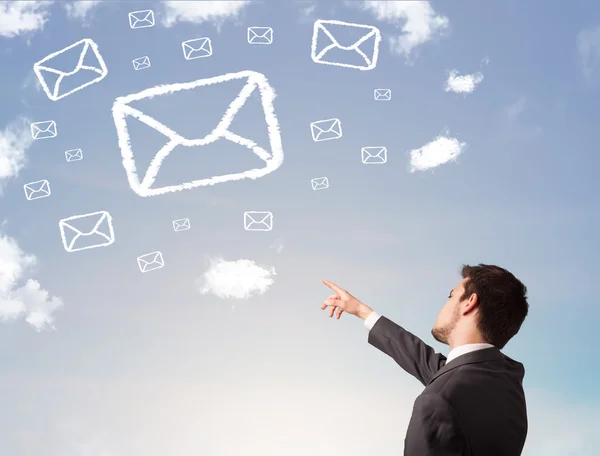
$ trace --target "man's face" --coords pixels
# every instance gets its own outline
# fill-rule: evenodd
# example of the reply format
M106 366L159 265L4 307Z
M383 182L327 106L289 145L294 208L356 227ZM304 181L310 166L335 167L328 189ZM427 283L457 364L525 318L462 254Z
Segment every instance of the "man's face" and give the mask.
M449 337L456 326L460 318L460 308L459 306L460 298L464 292L464 285L467 279L463 279L455 288L451 290L448 300L439 313L435 324L431 332L435 340L441 343L448 344L449 346Z

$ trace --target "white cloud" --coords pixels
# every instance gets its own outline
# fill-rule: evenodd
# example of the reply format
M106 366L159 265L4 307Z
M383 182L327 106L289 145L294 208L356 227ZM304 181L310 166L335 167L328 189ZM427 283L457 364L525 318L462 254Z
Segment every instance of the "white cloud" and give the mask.
M379 20L389 22L402 30L403 34L399 36L393 36L388 38L392 51L398 54L403 55L408 59L416 48L432 39L437 34L441 34L449 25L449 18L436 14L428 1L363 1L362 9L369 11Z
M210 265L208 271L204 273L203 277L204 285L198 287L201 294L211 293L223 299L233 298L240 299L247 299L253 294L263 295L274 282L272 276L276 275L274 268L266 269L256 265L253 261L245 259L234 261L226 261L220 258L215 258L210 261ZM196 282L199 286L200 279Z
M465 149L467 143L460 142L455 138L448 137L448 131L444 131L442 135L439 136L434 140L426 144L422 147L410 151L411 159L411 172L425 170L439 166L457 158Z
M483 74L479 72L471 74L463 75L459 75L458 70L451 70L448 77L444 91L449 92L451 91L457 93L472 93L475 89L477 85L484 79Z
M584 77L590 82L592 82L592 78L600 63L600 26L584 29L579 32L576 39L577 49L581 67Z
M49 17L49 8L53 1L5 1L0 3L0 37L4 37L11 38L40 30L42 30Z
M2 186L3 180L18 176L19 171L24 167L26 161L25 156L25 151L29 148L33 141L30 131L30 122L26 119L22 118L7 125L4 130L0 130L0 196L2 193Z
M505 112L509 120L512 121L516 120L521 114L524 111L526 103L526 99L523 95L514 103L506 107L505 108Z
M490 62L490 60L488 56L486 56L482 59L481 63L484 65L488 65Z
M67 14L70 18L77 19L85 21L88 17L89 13L103 1L101 0L75 0L74 2L68 3L64 5Z
M241 10L250 3L248 0L242 0L238 1L167 1L163 3L165 8L162 22L165 27L170 27L179 22L190 22L199 24L204 22L213 21L219 26L224 21L229 18L233 18L237 17Z
M25 273L37 263L36 256L26 254L20 249L15 240L0 233L0 319L4 321L13 321L23 317L27 323L35 327L38 332L46 328L55 329L53 325L54 320L53 312L63 306L62 300L57 297L51 297L47 291L41 288L40 284L36 280L30 279L24 280Z

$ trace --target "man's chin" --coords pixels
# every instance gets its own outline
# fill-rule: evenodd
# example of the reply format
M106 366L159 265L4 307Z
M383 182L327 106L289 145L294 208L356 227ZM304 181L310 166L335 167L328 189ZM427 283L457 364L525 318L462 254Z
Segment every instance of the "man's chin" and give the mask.
M443 334L443 332L438 330L438 328L434 327L431 331L431 333L433 337L436 341L444 344L448 344L447 340L446 339Z

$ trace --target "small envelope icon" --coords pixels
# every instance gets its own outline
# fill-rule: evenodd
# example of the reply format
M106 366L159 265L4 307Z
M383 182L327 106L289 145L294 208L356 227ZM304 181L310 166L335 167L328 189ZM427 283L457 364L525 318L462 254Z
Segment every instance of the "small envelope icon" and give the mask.
M39 181L32 182L24 185L24 190L27 200L33 200L47 197L51 195L51 191L49 183L47 180L41 180Z
M148 68L151 66L149 57L148 56L144 56L132 60L133 66L136 71Z
M327 177L321 177L319 178L315 178L311 180L312 189L314 190L318 190L325 189L329 187L329 182Z
M65 153L66 161L69 162L78 161L83 159L83 154L81 149L74 149L72 150L67 150Z
M90 39L84 39L51 54L34 64L34 71L44 91L50 100L57 101L105 78L108 74L108 70L95 42ZM61 86L68 87L61 91ZM56 66L62 69L54 68Z
M156 251L146 254L142 255L137 258L138 265L141 272L143 273L162 268L164 267L164 260L161 251Z
M105 210L96 212L68 217L59 221L59 227L64 248L68 253L94 248L107 246L113 244L115 240L111 214Z
M141 10L139 11L129 12L129 23L131 29L135 29L152 27L155 25L155 21L154 14L153 10Z
M317 20L314 24L311 51L311 58L315 63L366 70L371 70L376 67L381 39L381 34L378 28L372 26L350 23L334 20ZM343 40L335 35L340 35L345 32L344 27L355 34L359 32L362 36L357 40L353 39L345 44L339 44ZM338 56L348 54L348 61L356 60L365 62L362 64L346 63L338 61L333 57L333 53ZM331 53L331 59L327 56L333 50L337 51ZM373 44L364 44L372 40Z
M375 89L374 92L374 99L380 101L387 101L391 100L391 89Z
M44 121L33 123L31 125L31 132L33 139L44 139L53 138L57 136L57 127L55 121L51 120L49 121Z
M271 44L273 41L273 29L270 27L255 27L248 27L247 31L247 35L248 43L253 44Z
M201 38L189 40L182 42L183 53L186 60L191 60L201 58L208 57L212 55L212 46L210 38L206 37Z
M342 137L342 129L340 120L337 118L332 118L313 122L310 124L313 141L318 142L327 140L338 139Z
M255 179L267 175L281 166L284 158L282 142L277 118L274 111L273 101L275 97L275 92L263 74L251 71L243 71L210 78L200 79L192 82L157 86L138 93L115 99L112 110L124 166L130 187L139 195L145 197L248 178ZM221 120L208 135L201 138L195 137L190 138L177 133L178 126L167 126L130 104L142 100L147 100L151 106L153 98L181 91L193 90L210 98L211 92L232 86L233 90L230 104ZM177 159L186 148L199 147L198 153L206 152L210 153L211 143L223 144L224 140L232 148L242 147L249 153L255 153L266 165L239 172L195 180L175 185L152 188L164 160L174 160L177 164ZM260 121L265 121L270 150L263 148L250 138L243 137L228 130L231 124L239 112L243 110L246 102L253 95L258 95L264 116ZM171 140L157 150L145 173L139 177L128 128L138 120ZM195 116L202 121L203 106L199 105L197 112L190 112L189 116ZM238 84L226 85L239 80L246 82L240 92Z
M386 163L387 159L387 148L380 146L374 146L370 147L364 147L361 149L362 161L363 164L382 164Z
M188 218L183 218L185 219L181 219L175 220L173 222L173 227L175 232L181 231L188 230L191 228L190 221Z
M244 213L244 229L248 231L268 231L272 230L273 222L273 215L271 212L261 211L249 211Z

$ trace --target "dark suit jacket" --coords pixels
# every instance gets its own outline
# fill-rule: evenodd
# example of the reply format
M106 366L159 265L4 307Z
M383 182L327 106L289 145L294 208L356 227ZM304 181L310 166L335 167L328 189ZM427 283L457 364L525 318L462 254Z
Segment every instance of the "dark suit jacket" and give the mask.
M503 355L496 347L478 350L459 356L446 365L446 358L412 334L382 315L370 331L368 338L369 343L394 359L401 367L420 381L426 388L415 401L405 441L404 456L520 456L527 433L527 418L525 397L522 382L524 375L524 365Z

